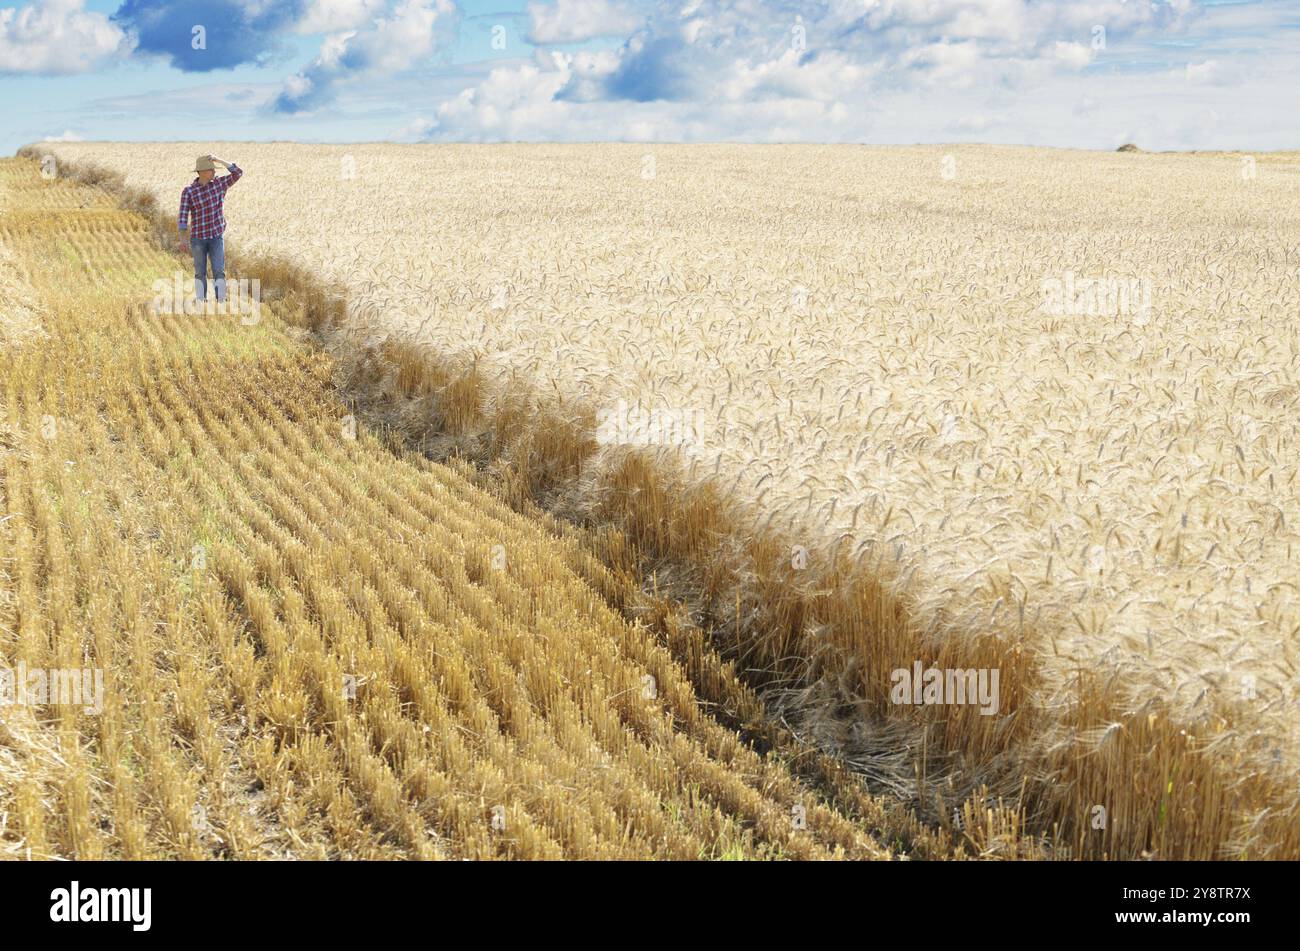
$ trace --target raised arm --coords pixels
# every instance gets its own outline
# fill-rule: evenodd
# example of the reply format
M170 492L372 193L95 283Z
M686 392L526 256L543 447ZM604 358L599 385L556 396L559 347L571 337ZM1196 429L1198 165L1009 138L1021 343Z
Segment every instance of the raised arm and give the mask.
M212 161L217 164L221 165L227 169L229 174L218 179L222 184L224 188L228 188L240 179L244 172L235 164L217 158L213 155Z

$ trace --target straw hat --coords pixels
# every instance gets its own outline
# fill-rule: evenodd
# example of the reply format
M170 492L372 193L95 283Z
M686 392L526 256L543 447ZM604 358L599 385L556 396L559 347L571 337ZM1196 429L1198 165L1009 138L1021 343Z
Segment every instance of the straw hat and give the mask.
M214 162L206 155L196 158L194 172L209 171L215 170Z

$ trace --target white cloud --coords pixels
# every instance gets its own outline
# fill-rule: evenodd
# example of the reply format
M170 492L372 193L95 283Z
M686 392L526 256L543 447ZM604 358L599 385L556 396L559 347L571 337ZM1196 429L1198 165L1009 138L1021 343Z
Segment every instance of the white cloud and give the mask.
M1279 134L1275 114L1300 92L1300 67L1287 47L1289 35L1267 27L1284 15L1254 6L1195 7L1186 0L1062 0L1056 3L996 0L830 0L825 6L799 7L807 46L793 44L794 7L758 0L663 0L625 43L608 49L567 55L538 50L530 62L499 63L490 76L443 100L427 138L440 141L552 140L707 141L983 141L1111 149L1129 139L1148 149L1204 148L1207 141L1258 148L1296 146L1296 133ZM1107 28L1107 49L1091 49L1094 25ZM1190 71L1185 65L1188 50L1214 49L1213 58L1193 53ZM1221 23L1240 24L1238 35L1225 35ZM1213 126L1207 109L1223 117Z
M1188 82L1200 84L1222 84L1228 77L1228 71L1223 64L1215 60L1208 60L1200 63L1188 63L1185 68L1184 76Z
M385 0L308 0L302 15L294 26L294 31L303 34L337 33L360 27L381 16L386 6Z
M379 71L393 71L407 68L417 61L430 55L437 44L436 26L441 18L444 22L456 13L456 4L451 0L405 0L396 6L391 16L374 21L373 27L345 40L346 54L364 61L367 68Z
M479 84L442 103L437 110L437 130L429 136L441 141L590 141L608 139L645 142L732 139L740 141L788 141L815 138L827 139L828 128L842 129L841 139L848 141L856 130L848 121L869 115L872 108L858 103L851 110L842 102L824 103L792 98L768 99L763 101L727 100L703 103L592 101L554 98L561 88L571 88L584 72L598 73L616 58L611 51L569 54L540 50L531 61L500 66Z
M897 28L917 28L963 38L989 37L998 38L1014 37L1023 32L1029 12L1023 0L867 0L858 2L839 0L830 4L835 22L848 23L865 13L866 25L873 30Z
M1079 69L1087 65L1092 60L1092 53L1089 46L1080 43L1057 41L1052 47L1048 56L1051 61L1067 69Z
M978 80L977 69L984 61L979 47L973 41L959 42L940 41L909 50L900 57L900 63L904 68L918 70L917 80L930 84L961 88L969 87Z
M82 0L38 0L20 8L0 9L0 73L29 73L45 75L67 75L91 71L130 52L132 44L130 38L101 13L85 11Z
M317 62L326 68L337 68L343 55L346 53L349 40L356 35L356 30L329 35L322 41L320 51L318 55Z
M1046 4L1021 0L836 0L803 8L772 0L660 0L616 52L619 61L601 75L587 75L561 91L561 99L592 101L602 99L642 102L664 99L679 102L737 98L766 99L781 95L824 102L879 89L866 87L878 81L889 89L928 88L950 91L993 86L1007 88L1037 84L1050 74L1076 72L1094 61L1093 26L1105 24L1112 44L1139 33L1177 30L1191 17L1184 0L1177 4L1114 0L1065 0ZM555 7L529 8L557 19L568 0Z
M395 141L405 142L410 141L419 141L425 139L437 128L439 123L437 119L423 116L417 116L391 134L389 138Z
M555 51L537 50L535 56L536 66L543 71L559 71L564 77L560 87L565 93L565 98L575 101L594 101L603 98L604 84L611 72L618 66L619 57L616 51L608 50L594 52L584 51L572 54Z
M788 49L775 59L751 65L746 62L737 63L730 77L718 78L725 99L736 100L763 98L795 98L829 102L861 91L874 71L871 66L857 63L843 54L833 51L802 61L799 51Z
M1184 0L836 0L809 5L769 0L529 0L529 37L538 47L529 59L493 59L433 69L457 18L451 0L305 0L279 29L323 37L314 62L281 83L134 95L96 105L119 113L187 118L211 110L215 101L237 124L281 121L257 111L309 112L338 96L342 113L299 129L411 140L854 141L994 141L1109 148L1129 139L1148 149L1206 148L1228 144L1252 150L1300 144L1299 133L1275 119L1300 95L1300 63L1294 55L1293 14L1279 3L1197 4ZM96 61L96 32L83 24L108 25L112 43L122 43L118 30L76 0L17 0L29 6L0 11L0 69L77 71ZM627 37L602 49L561 53L552 44L580 42L593 36ZM87 114L59 120L98 138L98 119ZM242 10L271 9L276 0L233 0ZM1105 27L1106 49L1091 49L1094 26Z
M528 42L537 44L570 43L605 36L625 36L640 25L642 18L610 0L555 0L554 4L531 2L527 7L531 25L527 37Z
M520 66L495 68L483 82L438 107L437 116L439 128L464 131L473 139L475 132L503 138L526 137L528 131L564 121L572 110L568 104L554 101L553 97L568 79L568 66L544 71L533 63L525 63Z
M277 111L291 113L309 111L325 103L331 95L335 84L352 76L366 74L399 73L430 57L435 50L452 42L458 13L454 0L401 0L389 15L375 19L368 27L327 36L316 59L299 73L286 79L275 105Z

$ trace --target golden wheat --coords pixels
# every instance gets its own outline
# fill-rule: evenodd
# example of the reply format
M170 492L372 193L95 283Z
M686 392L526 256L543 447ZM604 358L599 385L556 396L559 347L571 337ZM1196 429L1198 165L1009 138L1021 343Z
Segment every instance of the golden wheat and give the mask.
M97 669L106 675L101 710L65 703L6 705L0 732L0 855L23 858L454 858L875 858L1014 853L1034 846L1001 827L931 831L889 801L873 798L835 764L763 722L760 702L692 625L674 629L675 651L661 643L662 627L628 620L620 606L641 597L597 550L624 544L515 508L472 484L470 471L391 451L364 427L356 428L330 386L330 360L300 339L301 301L270 305L256 325L232 317L154 313L150 282L177 269L178 260L155 248L147 221L127 211L104 214L101 191L56 182L57 194L80 203L50 218L51 187L28 161L0 163L0 231L41 314L41 336L7 349L0 399L0 668ZM763 736L770 753L761 756L736 730ZM727 710L732 726L701 711Z
M616 519L642 547L688 569L680 586L732 631L734 655L785 691L790 710L830 710L847 698L879 725L916 727L890 737L907 752L881 779L896 783L924 758L964 795L986 780L1008 796L1024 788L1030 814L1085 854L1298 855L1296 707L1295 437L1297 324L1295 156L1260 156L1250 178L1240 156L1091 154L1029 149L679 146L316 146L221 144L249 173L230 195L235 253L286 252L320 281L347 287L352 320L346 344L375 344L351 369L384 412L433 450L444 433L478 448L518 490L580 515ZM889 672L919 659L942 666L1002 668L1005 717L890 706ZM60 143L40 147L65 160L107 162L169 210L187 176L160 172L213 145ZM620 404L698 419L699 440L637 454L593 439L595 413ZM1082 314L1044 306L1045 290L1075 277L1140 282L1145 293ZM869 760L883 740L831 736L850 727L818 716L805 727L848 759ZM1099 805L1112 817L1101 831L1088 822Z

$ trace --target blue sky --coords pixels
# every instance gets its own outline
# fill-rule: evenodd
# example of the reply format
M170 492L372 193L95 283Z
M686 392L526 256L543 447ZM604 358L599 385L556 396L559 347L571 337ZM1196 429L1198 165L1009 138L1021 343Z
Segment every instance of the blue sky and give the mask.
M976 141L1108 149L1129 140L1151 149L1300 149L1300 0L674 0L135 0L30 0L0 4L0 153L48 137L106 140L495 141L791 141L888 143Z

